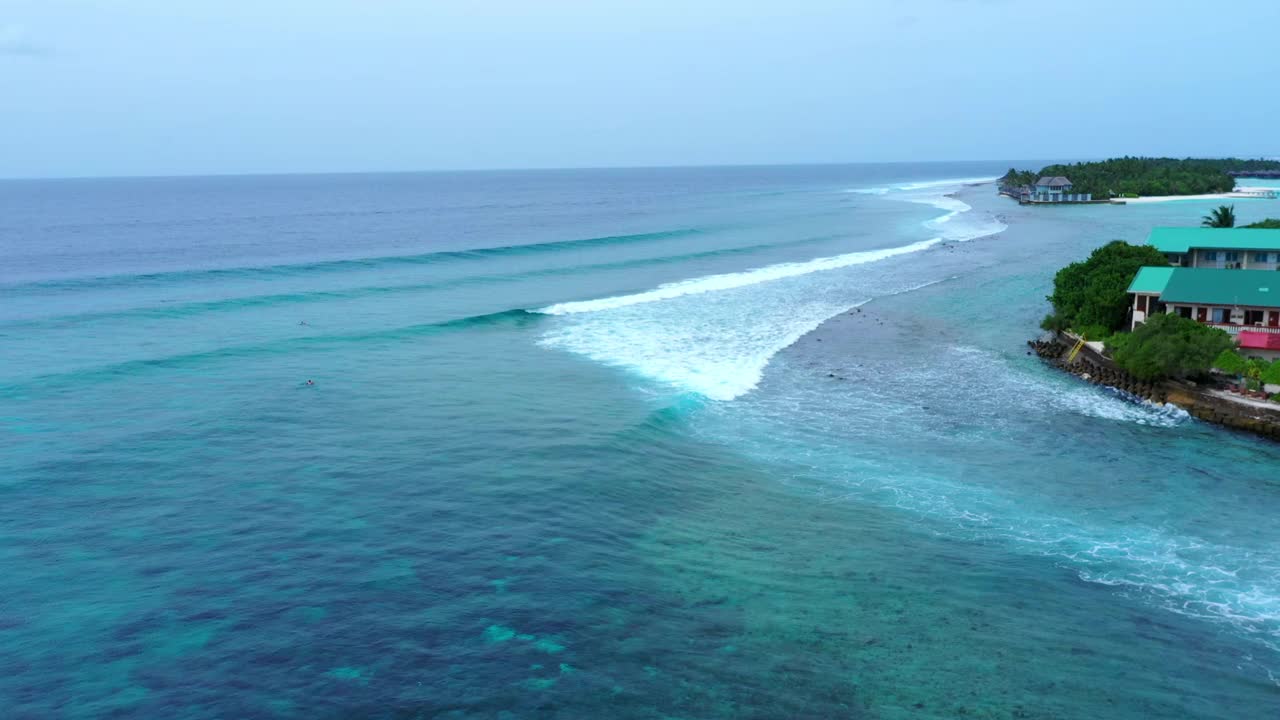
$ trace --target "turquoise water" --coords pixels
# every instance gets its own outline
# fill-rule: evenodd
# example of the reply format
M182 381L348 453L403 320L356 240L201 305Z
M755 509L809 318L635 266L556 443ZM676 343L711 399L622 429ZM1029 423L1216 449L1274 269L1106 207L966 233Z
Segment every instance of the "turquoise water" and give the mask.
M1257 187L1280 188L1280 179L1264 178L1242 178L1237 181L1237 185L1249 187Z
M1280 492L1277 445L1198 423L1176 409L1147 406L1051 372L1025 353L1055 269L1113 238L1140 240L1152 224L1194 224L1213 202L1025 209L960 180L999 175L1010 163L925 165L26 182L0 183L0 423L2 704L14 718L1027 717L1273 717L1280 706ZM1277 214L1265 200L1237 204L1241 222Z

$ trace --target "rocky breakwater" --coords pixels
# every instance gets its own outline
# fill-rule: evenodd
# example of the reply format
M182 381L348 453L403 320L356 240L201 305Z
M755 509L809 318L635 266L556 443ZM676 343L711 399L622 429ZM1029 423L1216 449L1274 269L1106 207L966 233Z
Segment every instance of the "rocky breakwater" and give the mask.
M1093 384L1102 385L1124 391L1136 397L1158 403L1168 402L1168 393L1163 384L1138 380L1086 346L1073 360L1067 361L1072 346L1057 338L1048 340L1037 340L1027 343L1036 354L1050 364Z
M1068 359L1076 340L1063 336L1056 336L1052 338L1029 341L1028 345L1035 354L1053 366L1077 376L1088 382L1121 390L1135 397L1160 404L1171 403L1185 410L1191 415L1201 420L1257 434L1275 440L1280 440L1280 407L1270 408L1260 402L1234 398L1191 383L1174 381L1152 382L1139 380L1118 367L1109 359L1085 345L1073 359Z

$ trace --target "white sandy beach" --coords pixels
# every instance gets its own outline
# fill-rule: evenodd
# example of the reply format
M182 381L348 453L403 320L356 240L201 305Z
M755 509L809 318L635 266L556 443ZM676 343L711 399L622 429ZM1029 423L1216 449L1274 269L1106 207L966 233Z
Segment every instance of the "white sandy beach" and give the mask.
M1258 195L1249 193L1260 191L1275 191L1275 188L1257 187L1240 187L1230 193L1222 193L1187 195L1155 196L1145 196L1137 198L1116 198L1127 204L1163 202L1191 200L1217 200L1254 199L1268 199Z

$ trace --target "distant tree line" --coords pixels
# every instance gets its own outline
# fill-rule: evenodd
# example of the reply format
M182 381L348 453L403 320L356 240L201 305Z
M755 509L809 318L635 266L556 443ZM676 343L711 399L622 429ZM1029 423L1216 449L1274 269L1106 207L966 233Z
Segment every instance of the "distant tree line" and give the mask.
M1235 187L1235 179L1228 175L1228 171L1280 170L1280 161L1266 160L1246 160L1235 158L1211 159L1190 159L1123 157L1103 161L1047 165L1037 173L1013 168L1001 179L1001 185L1010 188L1034 184L1039 177L1065 176L1070 180L1076 193L1091 193L1098 198L1126 195L1160 196L1228 192Z

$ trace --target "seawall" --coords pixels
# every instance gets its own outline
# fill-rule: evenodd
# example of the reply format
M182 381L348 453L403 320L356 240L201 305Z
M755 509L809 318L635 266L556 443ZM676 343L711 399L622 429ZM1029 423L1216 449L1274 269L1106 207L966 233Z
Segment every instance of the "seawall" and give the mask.
M1201 420L1252 433L1280 442L1280 406L1274 409L1217 396L1206 389L1189 382L1173 381L1153 382L1138 380L1117 366L1109 359L1087 346L1083 347L1074 359L1068 362L1067 357L1075 342L1075 338L1059 335L1051 339L1030 341L1028 344L1037 355L1051 365L1077 376L1090 383L1115 388L1152 402L1174 404Z

